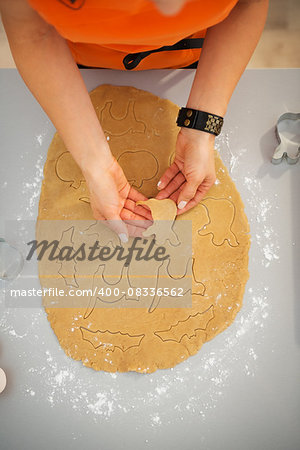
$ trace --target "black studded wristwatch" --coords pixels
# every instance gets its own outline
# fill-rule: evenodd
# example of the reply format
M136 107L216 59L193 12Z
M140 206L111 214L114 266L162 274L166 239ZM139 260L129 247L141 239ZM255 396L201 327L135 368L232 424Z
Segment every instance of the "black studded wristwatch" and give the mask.
M222 126L224 121L223 117L217 115L202 111L189 108L180 108L176 122L179 127L183 127L195 129L209 133L217 136L220 134Z

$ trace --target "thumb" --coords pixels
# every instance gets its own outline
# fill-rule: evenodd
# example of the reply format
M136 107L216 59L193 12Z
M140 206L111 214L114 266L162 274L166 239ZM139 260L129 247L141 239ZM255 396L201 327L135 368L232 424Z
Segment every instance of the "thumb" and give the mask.
M106 223L110 229L117 233L122 243L124 243L128 242L128 232L126 224L122 221L121 217L117 214L106 217Z
M200 184L194 181L187 181L183 188L182 189L178 197L177 203L178 205L178 209L184 209L188 202L193 199L197 191L197 189L199 185Z

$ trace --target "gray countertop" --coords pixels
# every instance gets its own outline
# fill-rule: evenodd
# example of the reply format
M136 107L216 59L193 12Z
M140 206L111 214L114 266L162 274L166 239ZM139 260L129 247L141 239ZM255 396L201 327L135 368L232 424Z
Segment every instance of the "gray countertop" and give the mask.
M300 420L299 376L300 372L300 336L299 229L300 163L289 167L285 162L275 167L269 162L277 143L274 132L276 121L283 112L300 112L300 69L273 70L250 70L245 72L230 102L223 133L217 140L217 147L242 197L250 224L252 240L249 264L250 277L246 287L243 307L233 325L202 348L198 354L172 369L160 371L147 375L96 372L67 357L59 345L42 308L9 308L5 306L4 293L0 294L0 366L5 370L8 380L7 388L0 396L0 450L65 449L125 449L236 450L240 449L295 450L300 448L299 424ZM53 126L25 86L15 69L1 69L0 74L0 233L4 233L4 222L9 219L36 219L43 168L48 147L54 133ZM104 70L83 70L82 74L89 90L103 83L135 86L184 105L193 79L194 70L154 71L129 73ZM40 286L36 275L33 285Z

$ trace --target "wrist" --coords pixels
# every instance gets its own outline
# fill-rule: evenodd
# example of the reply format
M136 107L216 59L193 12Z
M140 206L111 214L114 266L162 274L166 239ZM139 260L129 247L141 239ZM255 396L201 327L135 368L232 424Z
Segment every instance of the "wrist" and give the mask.
M186 107L189 108L210 112L210 113L224 117L226 113L228 105L229 99L224 94L222 88L217 89L210 86L202 86L199 90L199 85L196 91L195 87L192 87L187 103Z
M228 104L223 104L223 103L219 101L200 99L198 101L195 99L189 99L187 103L186 108L188 108L211 112L209 113L223 117L224 117L226 113Z
M179 133L186 138L203 143L212 143L212 145L215 141L216 136L214 135L200 130L183 127L181 127Z

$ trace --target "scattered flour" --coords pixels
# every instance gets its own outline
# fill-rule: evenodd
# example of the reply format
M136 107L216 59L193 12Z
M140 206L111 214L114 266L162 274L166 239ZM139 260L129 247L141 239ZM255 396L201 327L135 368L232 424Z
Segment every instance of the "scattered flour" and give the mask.
M35 211L34 207L35 207L39 199L42 179L43 177L43 167L45 155L42 154L38 155L35 167L35 172L34 177L27 181L23 181L22 193L25 197L27 201L27 205L25 209L27 217L32 217L35 215Z
M256 263L260 263L264 268L268 268L271 263L279 260L279 239L272 226L272 218L273 210L278 208L277 203L277 194L272 192L271 194L262 189L261 181L257 177L255 173L256 168L247 166L244 158L247 148L235 149L234 154L231 149L234 147L230 141L232 136L235 132L228 132L219 136L216 142L216 147L234 180L236 173L244 173L243 186L237 185L238 189L242 192L243 188L246 188L246 194L242 194L243 199L250 223L252 240L252 246L255 246L261 256Z

